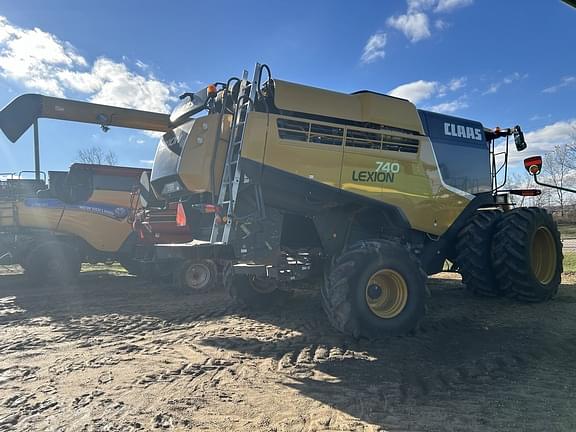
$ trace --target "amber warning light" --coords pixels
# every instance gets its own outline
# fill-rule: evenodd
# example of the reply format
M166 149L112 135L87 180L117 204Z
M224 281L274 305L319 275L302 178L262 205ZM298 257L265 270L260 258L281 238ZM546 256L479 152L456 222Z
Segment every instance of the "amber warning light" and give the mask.
M535 157L531 157L524 160L524 165L526 170L532 175L536 175L540 174L542 165L542 157L540 156L533 156Z
M208 95L212 97L216 96L217 92L217 90L216 86L217 85L212 84L208 85L207 90Z

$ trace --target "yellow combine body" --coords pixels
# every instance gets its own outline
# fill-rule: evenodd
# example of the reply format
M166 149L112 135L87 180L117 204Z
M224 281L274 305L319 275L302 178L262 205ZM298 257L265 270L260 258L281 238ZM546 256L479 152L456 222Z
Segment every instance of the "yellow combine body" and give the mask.
M178 278L199 292L213 286L216 263L223 264L222 283L233 299L247 306L266 306L284 298L295 281L316 278L327 319L340 331L358 337L376 337L414 330L424 315L427 300L426 275L441 272L447 260L460 272L467 288L477 295L506 296L523 301L537 302L551 299L557 291L562 270L562 250L556 223L544 209L515 207L512 195L535 195L539 190L503 190L507 171L508 141L512 136L518 152L527 147L521 127L487 129L479 121L420 110L407 100L365 90L347 94L274 79L266 65L257 65L251 81L247 73L181 96L181 101L169 117L161 115L44 98L41 105L21 118L22 106L39 102L35 96L3 109L0 126L10 139L17 139L35 120L34 113L109 126L139 127L145 125L163 132L145 188L148 198L171 203L178 224L194 233L210 233L209 239L196 237L192 243L156 245L156 263L181 262ZM79 208L31 208L31 201L24 200L13 207L0 210L8 222L14 213L32 227L61 235L64 228L74 237L82 236L89 248L103 252L126 249L118 220L100 220L94 213L78 219ZM78 192L84 201L107 201L121 209L125 198L94 190L90 197ZM497 139L505 139L504 163L498 168L495 148ZM86 227L97 225L96 234L88 233ZM73 109L61 116L63 105Z
M18 263L31 273L42 276L39 254L51 254L43 244L47 242L60 251L53 252L67 255L68 266L78 267L80 262L97 262L113 260L130 261L136 244L130 218L132 208L139 205L133 201L139 197L135 194L143 169L83 164L73 164L69 172L49 172L49 187L42 181L14 178L9 178L1 181L0 198L0 244L4 263Z
M268 304L281 297L291 281L324 275L321 295L328 318L335 327L356 337L403 333L416 327L424 312L426 300L425 275L440 272L447 258L459 268L471 292L487 295L507 295L530 301L546 300L556 292L562 265L557 227L547 213L534 210L514 209L509 193L501 193L494 151L495 139L513 137L519 151L527 147L520 126L502 130L487 130L480 122L416 109L409 101L368 91L345 94L270 78L269 67L257 65L253 79L237 78L182 96L183 102L171 113L171 127L159 142L150 181L158 197L177 202L182 219L190 218L207 205L216 211L209 245L159 245L158 256L185 259L223 257L232 261L222 279L232 298L247 305ZM501 245L529 245L535 226L545 227L547 244L556 252L545 278L528 264L531 258L514 255ZM493 254L492 238L499 238L498 255ZM511 236L510 224L523 226ZM534 250L545 244L538 240Z

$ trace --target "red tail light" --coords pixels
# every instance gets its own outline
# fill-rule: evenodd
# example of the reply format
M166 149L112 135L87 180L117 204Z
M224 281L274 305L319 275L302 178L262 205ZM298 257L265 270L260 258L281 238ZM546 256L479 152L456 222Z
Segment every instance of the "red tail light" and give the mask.
M509 192L514 195L522 196L526 197L533 196L537 196L541 195L542 191L539 189L516 189L514 190L510 190Z
M176 225L179 227L185 227L187 223L186 216L183 204L182 203L178 203L177 207L176 218Z
M220 209L221 210L219 206L211 204L205 204L203 207L203 212L206 213L220 213Z

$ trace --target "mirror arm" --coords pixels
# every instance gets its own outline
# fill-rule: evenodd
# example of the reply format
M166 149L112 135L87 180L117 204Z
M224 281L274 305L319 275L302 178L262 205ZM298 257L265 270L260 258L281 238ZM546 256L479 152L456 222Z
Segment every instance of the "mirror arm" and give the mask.
M536 184L540 185L541 186L549 187L551 188L569 192L574 193L576 193L576 190L564 187L561 187L545 183L538 180L538 174L534 174L533 176Z

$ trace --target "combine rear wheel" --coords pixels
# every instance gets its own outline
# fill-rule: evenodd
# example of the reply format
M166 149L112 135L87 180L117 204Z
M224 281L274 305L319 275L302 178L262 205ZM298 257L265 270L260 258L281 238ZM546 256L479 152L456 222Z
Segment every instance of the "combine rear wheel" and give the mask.
M224 269L223 274L223 279L225 290L234 302L250 308L256 308L260 309L272 306L276 304L282 299L286 298L287 292L279 289L279 285L276 280L269 278L259 278L251 275L235 274L232 264L227 264Z
M517 208L505 214L498 223L493 242L492 255L496 276L502 288L508 296L522 301L533 302L539 302L549 300L556 294L561 280L562 266L562 245L558 229L551 215L541 208Z
M458 234L456 249L456 255L455 262L459 269L463 282L468 290L477 295L484 296L500 296L504 294L499 285L494 273L491 256L491 247L496 225L502 216L502 212L498 210L484 210L476 212Z
M78 250L71 245L65 242L56 240L51 240L40 244L30 251L26 260L25 274L34 282L40 285L49 284L69 285L75 282L81 269L81 261Z
M216 263L211 260L205 259L203 260L187 260L182 263L177 272L176 277L176 281L179 287L191 293L198 293L210 291L214 288L218 280L218 272Z
M403 246L397 242L386 240L371 240L356 243L335 260L326 278L322 293L323 307L332 325L339 330L355 337L366 337L373 338L383 336L404 334L416 328L425 313L427 293L426 284L426 276L418 260Z

